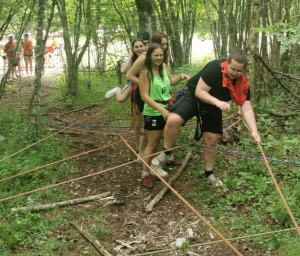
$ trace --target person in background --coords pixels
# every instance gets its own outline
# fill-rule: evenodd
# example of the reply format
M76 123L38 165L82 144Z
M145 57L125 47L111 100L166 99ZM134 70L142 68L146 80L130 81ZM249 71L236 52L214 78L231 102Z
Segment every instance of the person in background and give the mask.
M148 143L144 151L144 160L149 166L154 156L150 156L156 152L160 142L165 124L169 114L168 107L168 102L171 98L170 91L172 85L176 85L183 79L189 79L189 75L183 74L177 75L176 77L172 78L168 69L164 61L164 50L160 44L156 43L151 43L148 48L144 63L144 67L139 76L139 86L142 99L145 103L143 111L144 117L144 128L147 132ZM144 186L148 188L154 187L150 178L149 169L146 164L143 164L142 178ZM162 170L156 170L157 174L163 177L167 177L168 173Z
M53 43L52 36L48 35L45 48L45 63L46 67L50 68L54 67L53 64L53 45L52 45Z
M2 74L5 74L6 72L7 61L6 57L6 53L4 51L5 42L4 44L5 37L3 34L0 41L0 56L2 59L3 64L2 65Z
M258 133L254 112L251 105L250 98L250 85L244 73L246 67L248 63L248 59L244 51L240 49L235 49L229 56L227 60L215 60L211 61L201 70L188 81L185 91L185 97L178 103L174 102L174 106L169 113L164 133L164 148L166 151L160 154L152 160L152 164L162 166L166 161L171 161L173 157L172 152L181 126L194 116L201 118L198 122L202 124L203 140L205 146L203 150L204 166L204 176L208 181L216 186L222 186L222 182L214 173L214 167L217 155L216 147L218 139L223 132L222 121L222 112L230 112L231 107L227 102L231 100L240 107L241 112L245 120L251 131L253 137L256 142L260 142L260 137ZM199 135L196 140L200 139Z
M24 40L23 47L23 54L25 63L25 67L26 75L29 76L33 76L33 44L28 33L25 33L23 36L23 42ZM28 71L28 67L29 65L29 69Z
M14 36L13 34L9 34L8 37L8 41L5 45L4 48L4 53L6 53L6 58L8 62L8 65L11 66L10 71L10 78L12 78L17 79L16 72L16 60L15 62L16 54L16 49L17 45L15 41L14 40Z

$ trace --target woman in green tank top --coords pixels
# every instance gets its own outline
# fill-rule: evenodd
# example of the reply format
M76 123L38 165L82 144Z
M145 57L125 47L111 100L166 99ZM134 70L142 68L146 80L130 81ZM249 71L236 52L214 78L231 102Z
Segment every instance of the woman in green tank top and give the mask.
M171 98L170 91L172 85L178 84L181 80L191 78L188 75L182 74L172 78L167 67L163 62L163 50L161 45L153 42L148 48L143 69L140 73L139 80L139 84L141 96L142 99L145 103L143 114L144 114L144 128L147 132L148 143L144 153L142 178L144 186L148 188L154 187L149 176L149 169L147 165L151 166L151 161L154 156L153 155L157 150L169 112L167 108L168 106L168 102ZM153 174L165 177L169 174L160 167L153 167Z

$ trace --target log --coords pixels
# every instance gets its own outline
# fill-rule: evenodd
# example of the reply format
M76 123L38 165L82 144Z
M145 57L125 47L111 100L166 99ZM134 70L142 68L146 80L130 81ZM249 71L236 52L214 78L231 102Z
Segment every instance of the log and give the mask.
M12 208L11 211L13 212L25 210L35 211L46 210L55 208L60 207L77 204L84 203L89 201L98 200L106 197L110 195L110 192L105 192L107 193L104 193L87 197L79 198L74 199L60 202L49 204L34 206L23 207L17 208Z
M76 224L72 222L70 222L79 232L82 236L88 240L101 255L106 256L113 256L107 251L106 251L102 244L93 236L87 231L85 231Z
M161 190L153 199L150 203L146 205L145 210L147 212L148 212L152 211L154 207L162 198L168 190L168 187L164 186ZM181 165L177 171L170 179L168 182L171 186L172 184L180 175L182 171L186 165L190 158L192 153L190 152L189 151Z

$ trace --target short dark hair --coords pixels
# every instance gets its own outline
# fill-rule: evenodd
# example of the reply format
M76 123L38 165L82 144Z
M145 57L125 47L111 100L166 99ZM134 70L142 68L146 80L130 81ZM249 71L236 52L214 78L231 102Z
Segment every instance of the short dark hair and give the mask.
M26 33L22 36L27 37L29 37L29 35L30 34Z
M137 33L137 38L141 38L145 44L146 43L149 41L150 36L148 32L146 31L141 31Z
M249 62L249 61L248 57L247 57L245 52L241 49L236 49L234 50L229 54L228 59L228 63L231 63L232 59L238 62L239 63L244 64L244 68L246 67Z

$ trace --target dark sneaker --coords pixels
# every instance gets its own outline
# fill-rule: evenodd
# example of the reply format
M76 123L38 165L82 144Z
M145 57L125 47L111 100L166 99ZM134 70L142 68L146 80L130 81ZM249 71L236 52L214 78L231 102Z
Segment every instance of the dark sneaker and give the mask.
M153 186L153 184L151 180L149 175L142 175L143 185L148 188L152 188Z
M165 166L169 166L176 165L177 166L182 165L182 161L178 159L175 159L175 157L172 161L164 163L167 165Z
M206 178L210 183L215 185L216 186L222 186L223 184L221 180L214 175L216 174L211 174L207 177Z

